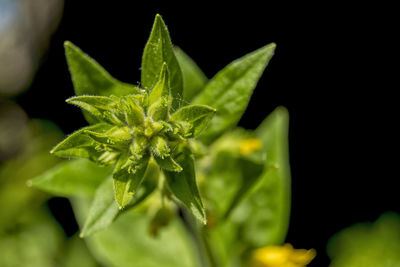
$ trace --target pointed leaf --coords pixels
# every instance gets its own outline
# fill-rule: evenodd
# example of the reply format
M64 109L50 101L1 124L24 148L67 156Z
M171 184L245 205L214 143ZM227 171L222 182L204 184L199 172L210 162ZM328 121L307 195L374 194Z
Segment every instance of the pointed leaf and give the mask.
M65 161L50 169L31 180L28 184L45 191L58 196L70 197L71 196L92 196L100 184L112 172L111 168L101 167L85 159L77 159L75 160Z
M181 108L173 114L171 115L170 120L173 121L180 121L188 123L191 127L190 134L194 137L200 134L202 130L206 128L207 125L214 115L216 110L208 106L202 105L192 105L186 106Z
M129 153L124 153L119 159L115 167L113 175L115 198L118 205L119 209L125 208L129 203L142 183L149 159L147 155L135 163L131 162L129 158ZM135 164L135 166L131 165Z
M120 96L137 93L141 91L135 86L125 83L119 81L114 78L95 61L70 42L68 41L64 43L65 48L65 52L69 69L72 77L72 81L74 86L76 95L91 95L108 96L113 95ZM86 112L84 112L86 118L91 124L98 121Z
M170 156L163 158L160 157L156 155L154 155L154 157L159 166L164 170L170 171L173 172L178 172L182 171L182 167Z
M72 97L66 100L66 102L77 106L87 111L92 115L99 121L103 121L110 122L109 116L113 109L113 105L116 105L115 101L112 98L103 96L75 96L77 97Z
M172 107L174 110L180 107L182 97L183 83L182 74L177 60L174 53L173 48L168 31L160 15L157 15L154 22L150 37L145 47L142 60L142 86L149 92L156 84L159 80L162 67L165 61L168 67L171 93L172 98L173 96Z
M175 55L178 61L182 71L183 79L183 83L184 87L183 94L184 102L191 103L193 98L204 88L208 81L208 79L206 76L193 60L181 49L175 46L174 52L175 50Z
M98 231L106 228L121 214L129 209L134 207L143 201L146 197L152 193L157 186L159 173L159 167L153 162L149 162L144 177L144 181L137 191L137 192L123 211L119 209L114 197L113 180L111 179L105 179L104 181L97 190L93 201L89 210L88 216L86 220L80 235L82 237L87 237Z
M202 134L200 139L207 143L210 143L227 130L233 127L239 121L247 106L251 95L258 81L269 61L273 55L275 48L275 44L270 44L255 51L231 63L213 77L204 89L193 101L193 103L209 105L217 109L217 112L207 128Z
M95 141L102 144L111 145L128 145L132 138L132 136L130 133L130 128L128 127L121 127L115 126L105 132L98 132L89 130L85 130L84 133L85 133Z
M188 149L184 149L184 151L177 156L178 163L182 166L183 170L180 172L173 172L165 171L166 180L168 185L175 197L181 201L184 205L188 207L195 217L200 220L204 224L206 224L206 217L205 212L197 186L195 174L194 163L191 153Z
M100 133L103 132L103 133L110 129L112 126L104 123L100 123L94 125L83 128L73 133L66 138L55 147L49 152L59 157L74 158L76 157L81 158L87 158L96 161L103 152L97 151L94 147L96 142L88 136L84 131L92 131Z

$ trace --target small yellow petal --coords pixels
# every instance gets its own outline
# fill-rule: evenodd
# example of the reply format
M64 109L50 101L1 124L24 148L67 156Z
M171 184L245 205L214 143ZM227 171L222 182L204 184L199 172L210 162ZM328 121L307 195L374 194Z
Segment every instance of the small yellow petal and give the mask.
M262 146L262 144L260 140L256 138L252 138L250 139L246 139L242 141L241 141L239 149L241 155L247 155L259 150Z
M311 262L311 261L316 255L316 251L313 249L308 250L304 249L294 249L290 244L286 244L282 246L268 246L258 249L254 251L252 256L251 267L304 267Z

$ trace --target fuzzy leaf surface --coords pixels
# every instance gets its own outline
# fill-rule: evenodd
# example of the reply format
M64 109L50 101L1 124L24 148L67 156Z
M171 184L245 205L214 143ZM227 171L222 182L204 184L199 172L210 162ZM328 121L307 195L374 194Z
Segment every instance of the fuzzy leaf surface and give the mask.
M237 124L244 112L247 106L253 91L266 66L273 55L275 48L275 44L271 44L261 48L234 61L228 65L214 76L201 93L196 96L193 103L211 106L217 110L216 114L205 131L203 133L200 139L209 144L223 133Z
M160 79L160 75L163 64L166 63L169 74L170 81L171 95L173 97L172 106L174 110L180 107L183 91L183 80L180 67L175 55L168 31L160 15L157 15L155 19L149 39L145 47L142 60L142 74L141 78L143 87L150 92Z
M111 125L103 123L99 123L91 126L85 127L81 129L76 131L70 135L52 149L51 152L53 154L60 157L73 158L85 158L90 159L96 161L102 153L96 150L93 145L95 141L87 135L85 131L91 131L99 133L105 133L113 127Z
M127 163L129 163L129 153L124 153L126 154L121 155L115 167L113 175L115 198L119 208L122 209L126 207L130 202L133 197L141 184L144 178L149 159L149 157L144 157L134 166L135 170L134 172L129 171L130 166L126 166Z
M198 136L207 126L207 125L214 115L216 110L208 106L204 105L188 105L190 106L185 106L181 108L173 114L171 115L170 120L177 121L181 121L186 123L191 127L190 131L191 137Z
M125 83L119 81L114 78L98 63L69 41L64 44L65 48L65 52L70 73L71 73L73 83L76 95L87 95L108 96L112 95L121 96L131 94L137 94L141 91L135 86ZM84 112L85 117L89 123L94 123L98 121L93 116L86 112Z

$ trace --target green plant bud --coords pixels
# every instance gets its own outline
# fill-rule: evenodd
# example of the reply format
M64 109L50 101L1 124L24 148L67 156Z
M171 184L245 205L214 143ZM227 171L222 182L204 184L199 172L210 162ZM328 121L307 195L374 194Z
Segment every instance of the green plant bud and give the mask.
M133 141L130 147L130 151L132 155L133 156L137 158L142 156L142 155L147 148L149 144L148 140L145 136L141 135L137 135Z
M145 116L143 109L140 106L137 102L138 101L135 97L131 96L127 96L123 99L125 99L125 103L124 107L125 113L124 112L125 118L125 120L129 126L134 126L143 124Z
M154 120L157 121L161 120L165 120L168 114L169 104L171 102L167 99L163 97L159 99L149 107L148 111L148 115Z
M105 151L98 159L99 163L103 165L111 165L115 164L120 154L121 153L115 152Z
M151 149L154 154L162 159L163 159L170 156L170 149L166 140L162 137L158 136L154 136L151 140L150 142L151 144Z

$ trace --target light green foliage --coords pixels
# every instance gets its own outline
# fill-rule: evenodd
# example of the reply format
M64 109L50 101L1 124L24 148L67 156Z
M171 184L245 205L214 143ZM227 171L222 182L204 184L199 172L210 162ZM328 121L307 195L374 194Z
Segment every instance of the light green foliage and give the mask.
M181 222L175 218L168 226L164 227L157 237L154 237L149 234L150 216L130 209L124 216L120 216L110 227L85 239L90 249L97 260L105 266L119 267L124 266L157 267L161 266L170 267L199 267L198 260L195 253L193 244L189 238ZM76 200L72 203L79 222L84 222L89 206L89 202L82 200Z
M183 100L189 104L195 96L202 90L209 80L206 76L193 60L180 48L176 47L174 51L175 51L175 55L180 65L183 77L183 83L184 87L183 94Z
M84 241L76 236L75 236L68 240L66 248L65 247L66 255L63 257L65 258L63 262L63 267L98 267L100 266L91 255Z
M111 172L110 168L99 167L99 166L85 159L77 159L75 160L65 161L50 169L37 177L29 183L38 188L53 194L66 197L75 196L93 196L97 188L102 182ZM81 178L85 176L85 180Z
M327 249L328 254L332 261L330 267L339 267L343 266L350 267L373 267L375 266L390 267L400 266L400 215L393 213L385 213L373 223L362 223L354 225L341 231L332 237L329 241Z
M37 209L35 210L25 210L25 214L21 216L14 222L13 233L5 234L0 233L0 266L22 266L45 267L52 267L59 264L60 250L61 252L63 238L61 229L58 226L49 216L49 215L41 210Z
M240 131L221 137L213 146L217 156L212 157L213 166L207 175L207 179L201 187L209 201L207 207L215 225L211 225L208 230L209 237L213 248L216 252L221 266L236 266L241 260L241 254L255 248L270 245L280 245L284 241L289 223L290 203L290 174L288 152L288 111L282 107L277 107L260 125L253 133ZM241 155L238 151L241 142L245 144L246 140L252 140L255 136L261 141L262 146L248 155ZM261 161L265 166L260 167Z
M142 85L147 91L151 91L152 89L160 79L160 75L162 67L165 63L170 74L170 81L172 101L172 108L175 110L180 107L182 98L183 84L182 74L177 60L175 56L173 48L168 31L160 15L157 15L148 41L145 47L142 60Z
M235 60L214 76L201 93L199 93L193 101L195 103L209 105L218 110L216 115L200 139L209 144L227 130L231 129L239 121L247 106L251 95L258 81L269 61L273 55L275 48L275 44L270 44L239 59Z
M248 242L254 246L263 246L267 245L280 244L284 241L288 227L290 211L290 186L291 182L288 149L288 133L289 119L287 110L282 107L277 107L260 125L256 130L255 135L263 142L263 149L267 155L267 159L265 169L252 193L244 202L242 207L238 206L238 213L235 219L243 221L243 238Z

